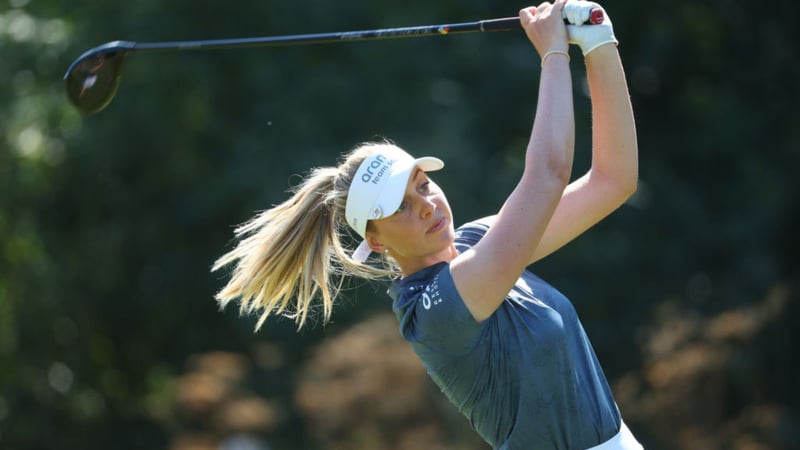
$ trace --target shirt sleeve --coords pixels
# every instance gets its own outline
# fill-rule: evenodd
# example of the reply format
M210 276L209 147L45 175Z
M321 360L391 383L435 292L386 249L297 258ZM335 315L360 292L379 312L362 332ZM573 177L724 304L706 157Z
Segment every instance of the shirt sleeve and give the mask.
M411 304L411 320L407 322L403 334L411 342L435 352L442 352L450 354L457 354L470 351L478 340L486 322L478 323L471 314L455 286L450 270L450 266L446 263L427 283L408 288L414 298ZM486 231L485 226L472 223L461 227L457 230L456 241L457 249L461 252L477 243Z
M427 348L432 351L453 354L458 354L470 351L479 337L483 325L476 321L457 292L447 264L424 288L417 297L414 307L413 341L417 344Z

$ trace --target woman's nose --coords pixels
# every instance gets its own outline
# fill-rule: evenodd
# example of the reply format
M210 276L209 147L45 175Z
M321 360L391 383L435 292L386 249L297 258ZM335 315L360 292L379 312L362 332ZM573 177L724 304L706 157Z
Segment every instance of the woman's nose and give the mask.
M429 197L425 196L420 196L419 202L420 208L420 217L425 218L432 214L435 209L435 205Z

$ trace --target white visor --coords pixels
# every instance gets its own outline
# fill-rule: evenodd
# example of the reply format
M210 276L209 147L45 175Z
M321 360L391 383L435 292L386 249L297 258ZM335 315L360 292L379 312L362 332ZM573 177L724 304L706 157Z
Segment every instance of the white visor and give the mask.
M366 229L368 220L376 220L390 216L396 212L402 202L410 175L417 166L425 172L438 170L444 167L443 160L433 157L414 158L403 150L393 146L386 146L368 157L361 163L349 188L345 213L347 222L362 238L366 238ZM364 240L352 256L359 262L365 262L371 251Z

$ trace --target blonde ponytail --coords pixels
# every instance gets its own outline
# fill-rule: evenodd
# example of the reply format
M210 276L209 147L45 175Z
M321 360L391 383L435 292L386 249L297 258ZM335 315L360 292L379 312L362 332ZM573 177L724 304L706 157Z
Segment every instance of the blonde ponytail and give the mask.
M387 142L361 144L351 151L339 166L313 169L288 200L256 216L236 229L235 234L238 244L214 263L212 272L233 264L230 281L214 296L223 308L238 298L240 315L260 313L256 331L272 313L293 318L300 329L305 324L315 298L321 297L324 323L330 319L335 298L342 289L345 277L349 275L369 279L387 278L396 274L398 270L388 261L379 267L357 263L350 256L351 251L343 245L343 236L350 236L344 217L344 212L350 183L361 162L376 149L393 145Z

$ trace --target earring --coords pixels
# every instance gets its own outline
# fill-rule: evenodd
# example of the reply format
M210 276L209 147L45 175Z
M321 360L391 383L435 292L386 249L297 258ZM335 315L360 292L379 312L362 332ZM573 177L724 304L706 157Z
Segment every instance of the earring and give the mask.
M387 247L384 251L385 254L388 254L389 253L389 249Z

